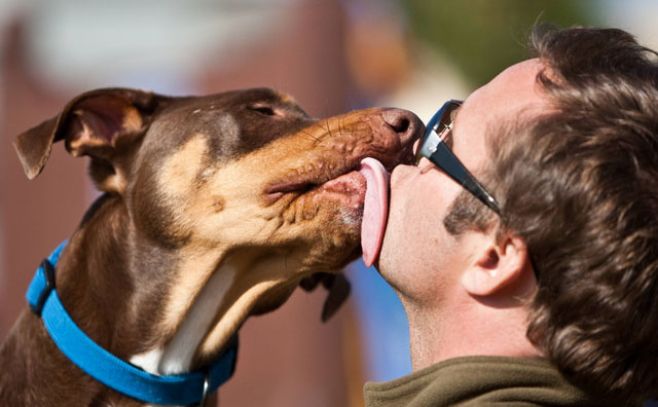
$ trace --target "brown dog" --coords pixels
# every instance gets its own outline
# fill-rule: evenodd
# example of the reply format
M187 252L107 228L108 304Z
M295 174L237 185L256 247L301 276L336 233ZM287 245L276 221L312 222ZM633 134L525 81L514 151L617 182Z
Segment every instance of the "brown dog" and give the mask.
M333 273L358 256L365 184L357 169L362 158L369 156L380 160L389 170L398 163L412 160L412 144L423 124L410 112L393 109L368 109L320 121L309 118L291 99L268 89L254 89L201 97L169 97L127 89L103 89L83 94L70 102L58 116L18 136L16 147L27 177L35 178L45 166L53 143L62 139L72 156L90 156L90 177L104 194L93 204L72 236L57 266L57 291L72 318L94 341L122 359L155 374L179 374L203 366L216 357L248 316L279 307L302 280L317 272ZM94 381L65 358L54 345L38 316L26 309L0 350L0 406L142 405Z

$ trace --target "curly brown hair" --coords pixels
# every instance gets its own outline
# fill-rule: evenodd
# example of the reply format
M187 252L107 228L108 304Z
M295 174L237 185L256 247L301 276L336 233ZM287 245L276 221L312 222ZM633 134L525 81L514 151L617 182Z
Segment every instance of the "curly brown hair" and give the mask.
M497 134L514 132L514 137L489 137L493 161L484 178L502 206L501 229L513 231L526 241L536 276L538 289L531 305L527 335L570 380L584 388L625 400L639 400L658 396L658 64L655 52L639 45L631 35L621 30L576 28L559 30L543 26L532 31L531 43L545 68L537 79L554 110L525 123L513 123L494 130ZM444 222L449 232L459 234L466 228L483 228L494 219L491 212L466 193L461 193Z

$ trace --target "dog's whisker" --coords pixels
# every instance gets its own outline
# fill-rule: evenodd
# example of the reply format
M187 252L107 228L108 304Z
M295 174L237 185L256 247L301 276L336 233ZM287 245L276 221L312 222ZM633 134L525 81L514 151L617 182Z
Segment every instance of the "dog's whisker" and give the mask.
M313 139L316 143L320 143L321 141L321 139L317 137L314 136L309 130L305 129L301 131L301 133Z
M331 126L328 120L324 120L323 123L326 124L327 133L329 134L330 138L332 138L334 137L331 131Z

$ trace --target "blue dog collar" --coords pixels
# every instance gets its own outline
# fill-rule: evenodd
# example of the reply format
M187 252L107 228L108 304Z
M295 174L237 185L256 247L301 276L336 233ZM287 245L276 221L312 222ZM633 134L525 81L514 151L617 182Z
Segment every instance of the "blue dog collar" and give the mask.
M31 282L26 295L27 300L33 312L41 318L50 337L65 356L82 370L96 380L124 395L149 403L171 405L187 405L200 403L231 377L235 369L238 343L236 335L230 347L219 359L202 371L198 371L177 375L154 375L120 359L97 344L77 326L65 309L55 289L55 268L62 252L66 245L66 240L41 264Z

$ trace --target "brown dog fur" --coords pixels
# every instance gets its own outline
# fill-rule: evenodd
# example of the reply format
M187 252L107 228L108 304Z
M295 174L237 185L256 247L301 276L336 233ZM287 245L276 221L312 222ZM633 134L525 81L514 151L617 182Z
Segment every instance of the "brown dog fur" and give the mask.
M83 94L69 103L58 116L17 137L16 148L28 178L35 178L45 166L53 143L62 139L72 156L90 156L90 176L103 195L93 204L71 237L57 268L57 289L64 305L78 325L99 344L125 361L153 350L166 352L179 340L183 346L191 338L176 333L192 329L185 324L202 323L203 331L186 358L156 365L154 373L178 373L199 367L214 359L248 316L277 308L305 278L307 288L314 273L333 273L358 256L364 185L332 180L356 169L364 156L376 157L389 169L398 163L410 161L413 140L423 126L412 113L389 109L369 109L318 121L307 116L290 98L268 89L254 89L201 97L169 97L128 89L103 89ZM0 405L67 406L141 405L99 384L66 360L49 338L37 316L26 309L0 350ZM217 298L210 314L198 300Z

